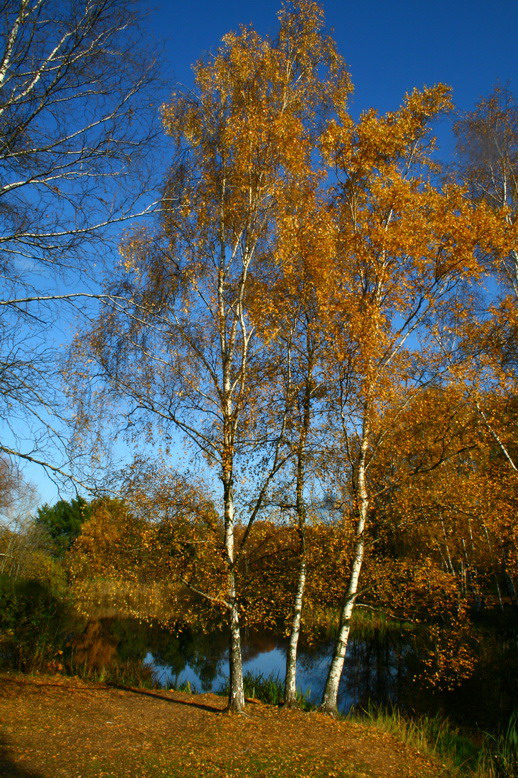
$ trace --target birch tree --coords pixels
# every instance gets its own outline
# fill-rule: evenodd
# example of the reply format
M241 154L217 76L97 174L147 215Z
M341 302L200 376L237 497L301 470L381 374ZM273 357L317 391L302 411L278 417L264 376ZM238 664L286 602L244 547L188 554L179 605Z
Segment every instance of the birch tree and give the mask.
M57 388L56 352L49 346L56 337L55 324L66 316L65 300L71 306L91 291L85 280L95 278L97 266L116 225L149 209L152 200L144 195L149 183L144 164L138 169L155 131L150 104L153 98L154 64L142 46L139 30L140 16L132 0L6 0L0 7L0 265L0 415L2 419L0 450L8 456L45 465L50 473L58 474L64 463L63 434L66 413ZM104 240L102 251L97 244Z
M284 704L289 707L297 706L297 659L307 575L307 528L311 513L310 492L315 483L315 455L318 448L318 417L325 402L325 390L321 376L322 354L325 344L316 305L315 280L312 276L311 260L323 251L321 246L314 245L315 232L314 228L319 219L318 205L314 201L299 203L304 213L303 223L299 222L295 235L291 233L282 277L270 294L276 300L275 311L268 326L279 332L277 343L281 365L283 369L282 382L286 405L289 410L287 445L291 453L290 462L280 487L280 507L284 514L290 515L296 539L297 569L288 637L284 698Z
M336 251L327 273L322 272L322 313L327 316L335 354L327 370L334 389L331 423L338 435L337 457L343 464L343 479L349 483L350 503L345 505L346 514L354 526L355 538L347 574L338 635L323 697L322 709L335 714L339 687L350 630L351 616L358 596L373 494L368 473L387 433L388 409L417 402L421 389L440 377L444 367L441 348L436 341L470 299L459 292L479 279L483 269L478 260L478 247L488 248L491 238L492 216L483 205L477 209L467 200L461 187L434 185L429 124L432 118L449 107L449 90L441 85L409 94L400 110L380 117L372 110L364 113L357 124L333 123L323 142L324 151L337 173L338 181L329 204L335 219Z
M467 398L479 415L494 443L498 446L512 471L518 473L518 463L511 453L512 441L516 436L516 426L512 424L512 414L502 414L497 410L503 402L510 403L516 391L518 314L518 237L517 233L518 181L518 110L514 95L506 87L495 87L490 95L480 100L473 111L463 114L455 124L457 147L458 174L474 202L484 202L500 217L504 230L503 251L487 253L484 260L491 279L489 287L481 295L483 314L471 318L464 328L459 327L458 334L470 359L471 369L462 376L468 388ZM496 399L498 393L502 399L494 403L488 402L489 397Z
M101 318L88 343L88 358L94 360L109 392L126 399L132 422L160 422L166 435L179 430L219 480L221 519L220 552L225 570L225 585L217 598L197 588L197 592L225 611L230 633L230 710L244 710L240 627L243 618L238 565L269 489L291 452L285 443L288 412L275 367L262 326L272 304L266 293L274 281L280 224L288 219L295 193L309 184L313 139L329 106L344 104L349 88L349 79L331 40L322 31L322 13L314 2L302 0L282 9L277 39L263 39L250 28L226 35L214 56L195 65L196 91L175 93L163 109L164 128L177 144L177 157L170 171L163 201L165 212L161 235L130 234L122 250L125 276L112 290L129 302ZM236 540L236 526L243 527Z
M494 210L501 211L506 223L511 227L516 221L518 202L518 109L515 98L508 88L495 87L489 96L481 99L473 110L462 115L455 124L456 148L461 180L467 184L470 196L476 201L486 201ZM495 258L497 262L496 266L504 280L505 285L513 291L515 299L518 298L518 251L514 245L506 256Z
M293 429L296 437L293 441L295 481L295 501L294 505L296 528L299 544L299 561L297 581L293 602L293 611L289 637L289 644L286 654L286 670L284 700L285 705L291 707L295 705L297 700L296 672L297 668L297 654L301 625L307 570L307 554L306 541L308 485L308 463L316 393L318 383L316 378L318 346L318 336L314 333L307 311L299 325L299 338L298 371L296 385L296 406L297 412Z

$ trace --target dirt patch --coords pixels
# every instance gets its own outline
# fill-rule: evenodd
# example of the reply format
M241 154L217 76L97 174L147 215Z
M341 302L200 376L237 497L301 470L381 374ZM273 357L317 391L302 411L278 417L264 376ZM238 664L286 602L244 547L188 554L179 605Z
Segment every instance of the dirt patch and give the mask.
M442 775L441 768L394 738L371 727L334 720L318 712L287 711L255 702L249 704L246 716L224 714L225 699L212 694L192 695L182 693L113 688L62 677L30 677L9 675L0 677L0 775L51 778L62 776L88 778L92 776L247 776L368 776L421 777Z

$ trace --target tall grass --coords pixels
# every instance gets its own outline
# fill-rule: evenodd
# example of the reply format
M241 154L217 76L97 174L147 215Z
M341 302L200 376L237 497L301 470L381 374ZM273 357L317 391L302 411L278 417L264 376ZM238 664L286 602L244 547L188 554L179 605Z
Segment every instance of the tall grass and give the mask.
M171 680L166 683L161 684L162 688L171 691L188 693L193 695L198 694L198 690L195 684L192 683L188 680Z
M356 639L384 639L390 636L399 637L416 631L416 625L410 622L396 619L377 609L371 609L364 606L358 606L354 609L351 621L351 635ZM336 636L338 629L338 615L336 609L326 606L321 607L315 606L310 612L305 615L304 626L306 638L310 638L311 642L318 640L327 640Z
M518 709L516 709L510 717L507 728L504 732L497 736L487 735L483 747L480 760L480 768L485 771L483 774L493 778L518 778Z
M127 659L111 662L100 668L91 667L84 663L77 663L72 660L68 665L68 672L88 681L96 683L103 683L145 689L160 688L151 668L143 664L141 660Z
M424 753L441 760L446 774L479 778L518 778L518 709L513 713L505 732L497 736L485 735L482 745L478 746L465 734L448 720L439 716L421 716L415 719L407 718L397 708L388 709L372 706L352 713L348 719L363 722L367 721L378 729L390 733L409 745Z
M410 746L433 757L438 758L443 762L446 772L452 774L472 774L478 765L479 750L473 742L456 727L447 720L438 716L421 716L415 719L408 718L396 708L387 709L370 705L365 709L351 713L350 719L361 722L367 721L378 729L392 734Z
M408 621L398 620L380 610L367 608L366 606L358 606L354 609L351 621L351 633L353 637L360 639L371 639L374 637L378 640L382 641L392 635L400 638L402 634L416 631L416 625Z
M284 700L284 683L281 679L278 673L272 673L267 676L259 672L254 673L248 672L243 675L244 691L245 697L259 700L267 704L276 705L281 705ZM312 707L310 703L310 690L303 692L299 688L297 691L297 700L298 704L301 708L306 710ZM225 695L229 693L229 684L228 679L220 689L220 693Z

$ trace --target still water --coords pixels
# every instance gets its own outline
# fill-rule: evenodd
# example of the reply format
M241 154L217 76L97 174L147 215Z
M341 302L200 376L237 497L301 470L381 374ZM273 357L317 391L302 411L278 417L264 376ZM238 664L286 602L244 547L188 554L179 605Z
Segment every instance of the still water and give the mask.
M339 710L345 714L352 706L372 702L394 703L398 697L398 691L405 674L404 658L406 651L401 647L397 650L386 641L381 642L352 640L349 645L348 655L339 693ZM155 677L162 686L178 688L188 683L193 690L218 692L223 688L228 677L228 655L225 638L219 633L211 636L210 644L212 651L200 656L194 650L190 655L176 656L173 662L163 657L159 651L149 650L143 662L152 669ZM266 677L274 676L283 682L285 674L286 645L272 634L254 631L245 632L243 642L244 673ZM318 704L321 700L333 648L332 641L327 641L313 649L304 646L300 649L297 668L297 685L311 703Z
M339 710L345 714L353 705L365 707L371 704L389 705L395 702L402 710L431 715L437 713L448 716L455 722L484 729L492 729L507 721L518 700L518 636L482 642L479 660L472 676L452 689L436 690L421 680L423 666L420 646L408 634L393 632L350 640L339 696ZM228 637L221 631L206 633L186 629L178 633L130 619L103 618L88 623L73 643L76 661L101 669L115 663L141 664L152 670L156 681L162 686L178 688L188 683L194 692L221 691L228 676ZM274 675L283 683L285 671L286 643L273 633L244 630L243 637L244 672L267 677ZM301 640L298 664L298 687L313 704L320 704L333 647L330 638L312 642Z

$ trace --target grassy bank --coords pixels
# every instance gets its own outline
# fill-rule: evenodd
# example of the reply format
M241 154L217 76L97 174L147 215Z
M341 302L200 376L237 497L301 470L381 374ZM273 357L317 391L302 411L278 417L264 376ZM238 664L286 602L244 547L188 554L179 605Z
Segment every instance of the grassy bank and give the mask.
M374 707L370 707L365 710L355 713L348 718L352 721L367 722L378 730L394 735L403 742L425 754L440 761L451 775L468 776L475 778L516 778L518 774L518 710L514 713L505 729L497 736L484 733L467 733L440 716L421 716L414 719L405 716L395 708L389 711Z
M55 737L54 745L47 748L46 737L54 726L58 733L63 730L61 706L72 712L77 732L86 732L87 746L92 750L87 763L57 772L39 772L39 776L68 775L72 776L183 775L180 765L200 751L204 756L191 762L192 775L203 775L202 765L211 765L210 749L214 747L218 754L216 775L311 775L331 776L410 775L485 778L516 778L518 774L518 715L514 716L505 730L498 736L483 735L473 738L443 718L422 716L415 719L403 716L396 708L390 711L372 707L334 720L309 707L302 696L300 711L286 711L279 704L282 700L282 683L279 678L248 674L246 679L247 713L246 717L229 717L261 728L260 741L253 739L246 747L246 770L238 765L234 757L243 750L237 740L225 756L214 734L190 744L189 739L198 726L199 710L221 714L226 703L225 695L195 695L185 686L180 690L154 688L150 674L132 673L128 667L126 674L105 677L106 684L91 674L87 679L14 673L0 675L0 689L7 694L3 710L0 702L0 721L4 721L3 744L16 764L17 754L31 749L39 760L43 749L47 760L56 758L48 751L55 747L61 754L63 746ZM151 755L150 750L159 747L152 727L158 711L152 703L177 703L174 709L167 705L159 710L165 724L176 727L174 736L182 745L173 750L168 763ZM129 740L135 726L152 744L128 755L124 752L119 772L107 771L108 755L100 752L105 747L119 749L125 726ZM358 740L358 753L349 765L340 763L345 746L349 762L351 732ZM19 717L10 715L9 696L19 711ZM92 709L100 722L90 732ZM285 732L287 753L283 751L279 736ZM276 762L274 769L267 764L274 754ZM307 753L305 738L315 746ZM319 739L315 740L315 722L320 730ZM183 711L179 723L167 718L170 713L174 720ZM373 766L372 753L382 762ZM110 739L115 733L116 741L110 746ZM409 763L414 765L415 772L409 772ZM326 768L324 756L332 762ZM0 772L7 762L3 762L0 758ZM272 754L270 747L273 740L276 744Z
M143 690L161 689L161 685L142 661L150 646L147 634L136 634L134 627L121 625L114 634L105 634L99 618L91 631L89 647L98 660L97 664L81 657L87 655L85 638L74 644L71 638L75 628L80 634L86 625L86 616L78 628L78 617L60 579L55 576L43 581L27 581L4 578L0 591L3 619L0 641L0 657L5 665L28 672L57 670L90 683L103 683ZM514 778L517 774L518 730L516 716L491 735L482 732L466 733L442 718L434 716L406 717L396 710L370 709L357 716L356 721L374 732L387 733L440 763L447 774ZM357 608L353 621L353 634L356 639L388 640L391 645L416 631L414 625L395 621L375 609ZM283 699L283 683L280 676L249 675L245 679L245 696L277 707ZM328 640L336 626L336 613L324 609L311 614L312 624L305 627L315 635L314 641ZM214 636L203 637L203 629L194 632L195 643L182 658L189 662L225 649L214 645ZM158 648L164 664L173 664L185 647L175 634L165 631ZM97 608L104 617L115 614L106 610L110 592L101 581L97 592ZM154 590L143 588L138 593L143 602L152 598ZM303 708L309 708L307 697L301 693L300 703ZM184 684L179 690L190 693L196 690ZM508 645L502 641L502 650ZM432 709L421 706L421 710ZM128 637L133 641L130 647Z

